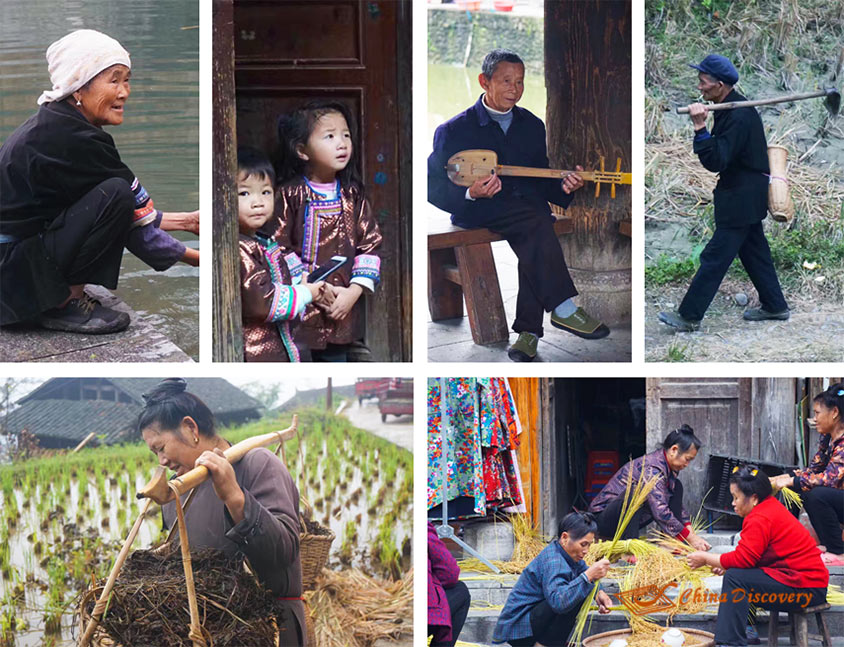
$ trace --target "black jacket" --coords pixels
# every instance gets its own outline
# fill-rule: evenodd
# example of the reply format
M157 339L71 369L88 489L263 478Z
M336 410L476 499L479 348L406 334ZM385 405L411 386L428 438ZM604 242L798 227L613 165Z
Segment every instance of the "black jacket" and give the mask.
M767 154L767 144L761 119L755 108L749 107L715 112L713 128L711 134L704 130L696 135L694 142L694 150L703 166L710 171L720 173L714 193L715 219L716 226L733 227L754 224L766 218L769 168ZM734 90L725 98L725 102L747 100Z
M506 135L498 124L492 120L480 97L473 106L438 127L434 136L433 151L428 159L428 201L439 208L452 214L452 223L466 228L483 227L512 207L513 199L550 215L549 201L565 208L573 199L572 195L564 193L560 179L501 176L502 190L491 199L466 200L466 187L456 185L448 179L445 168L448 159L457 152L469 149L488 149L497 152L498 164L549 168L546 145L546 131L543 122L529 111L517 106L513 107L513 120Z

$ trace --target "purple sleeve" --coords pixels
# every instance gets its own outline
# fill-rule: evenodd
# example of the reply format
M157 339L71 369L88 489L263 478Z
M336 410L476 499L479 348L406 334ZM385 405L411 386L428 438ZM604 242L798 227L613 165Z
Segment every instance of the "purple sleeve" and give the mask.
M131 229L127 238L126 248L141 260L157 271L166 270L180 260L184 256L186 249L185 245L166 232L159 228L162 216L160 212L158 212L155 222Z
M459 579L460 570L457 562L443 542L436 534L429 531L428 536L428 556L433 578L444 588L451 588L455 586Z

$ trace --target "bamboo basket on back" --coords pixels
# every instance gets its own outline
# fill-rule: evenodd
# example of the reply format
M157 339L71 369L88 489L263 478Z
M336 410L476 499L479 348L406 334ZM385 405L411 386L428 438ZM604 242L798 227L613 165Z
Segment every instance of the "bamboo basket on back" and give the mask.
M788 153L787 149L781 146L770 145L767 150L770 170L770 179L768 191L768 209L773 219L779 222L788 222L794 217L794 206L790 196L790 192L787 177L787 165Z

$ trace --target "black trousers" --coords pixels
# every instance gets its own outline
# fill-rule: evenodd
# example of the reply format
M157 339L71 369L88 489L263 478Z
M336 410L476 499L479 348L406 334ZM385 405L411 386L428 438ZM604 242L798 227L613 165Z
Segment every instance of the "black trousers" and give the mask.
M444 588L451 615L452 631L452 641L448 643L432 643L432 647L453 647L458 639L460 633L467 617L471 601L471 596L467 586L464 582L460 581L453 587L445 589Z
M127 181L117 178L112 178L101 183L60 214L41 235L44 246L48 254L62 273L69 285L92 283L112 289L116 287L124 248L133 217L134 197Z
M553 228L554 220L545 212L519 201L512 201L512 208L505 209L506 214L484 223L490 230L501 235L508 243L518 259L518 291L515 320L511 328L517 333L530 332L542 337L544 313L549 312L565 300L578 294L570 276L560 243Z
M727 569L722 582L722 600L719 605L715 634L715 642L719 645L747 646L746 630L749 606L752 601L759 608L789 610L823 603L826 599L826 588L795 588L780 583L758 568L751 569ZM791 600L770 600L763 596L773 594L794 595ZM762 596L752 600L751 596Z
M758 292L762 307L769 312L781 312L788 307L783 295L772 260L769 247L761 221L755 224L738 227L716 227L714 234L700 255L700 265L678 310L680 315L686 319L698 321L703 318L732 262L737 255Z
M574 627L580 605L576 605L568 614L556 614L547 601L544 600L530 610L530 622L533 636L509 641L513 647L531 647L538 642L543 645L552 646L567 646L569 635Z
M599 536L603 538L613 538L621 515L623 504L623 494L607 505L607 507L596 516ZM622 539L634 539L639 537L642 529L654 520L642 505L636 512L622 535ZM682 513L683 487L681 482L677 480L673 491L669 499L669 508L677 519L681 519Z
M825 546L828 552L838 555L844 554L844 545L841 524L844 524L844 490L821 486L801 493L805 509L821 543Z

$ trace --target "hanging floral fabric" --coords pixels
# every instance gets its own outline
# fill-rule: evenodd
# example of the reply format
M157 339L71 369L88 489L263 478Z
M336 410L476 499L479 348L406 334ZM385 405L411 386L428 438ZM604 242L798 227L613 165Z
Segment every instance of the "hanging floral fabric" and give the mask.
M480 396L481 441L484 460L484 484L487 509L495 509L505 506L520 505L522 501L515 462L515 454L509 450L518 446L518 440L515 410L512 404L512 399L504 378L479 378Z
M476 422L475 407L477 388L477 380L473 378L442 378L446 391L445 405L448 424L445 432L448 449L446 458L447 480L447 499L451 500L457 497L466 496L474 498L474 513L481 515L486 514L486 505L480 435ZM443 425L441 405L440 380L429 377L427 398L428 408L428 481L427 504L429 508L442 503L442 441Z

